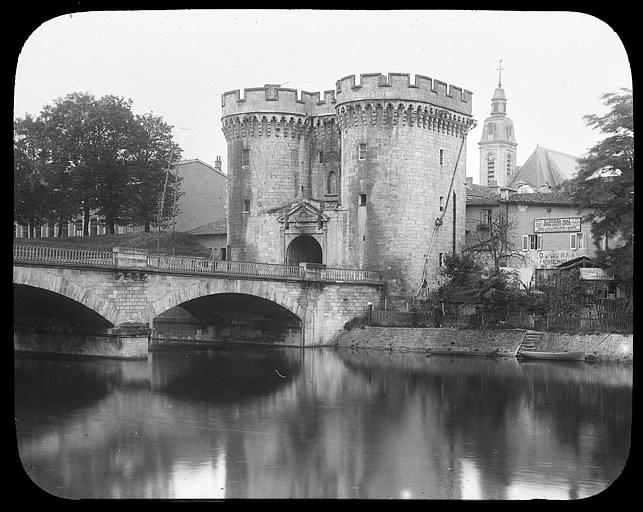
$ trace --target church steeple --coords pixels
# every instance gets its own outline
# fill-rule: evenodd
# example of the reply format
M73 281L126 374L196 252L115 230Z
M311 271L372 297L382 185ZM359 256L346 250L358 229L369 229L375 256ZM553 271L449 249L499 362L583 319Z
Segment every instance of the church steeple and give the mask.
M516 151L517 145L513 128L513 122L506 116L506 99L505 92L502 86L502 61L500 59L498 69L498 85L491 100L491 116L485 119L479 144L480 152L480 184L489 185L493 179L498 186L507 186L512 179L516 164Z
M502 87L501 78L502 64L502 58L499 63L498 72L499 70L498 86L495 90L492 100L491 111L491 115L506 115L506 99L504 90Z

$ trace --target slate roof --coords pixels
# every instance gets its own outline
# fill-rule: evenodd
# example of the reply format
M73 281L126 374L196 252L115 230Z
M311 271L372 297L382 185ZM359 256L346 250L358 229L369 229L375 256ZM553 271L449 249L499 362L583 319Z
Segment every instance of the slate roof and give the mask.
M220 235L227 234L227 218L221 218L213 222L196 227L188 232L195 235Z
M559 185L564 181L571 179L577 172L579 168L579 158L568 154L538 146L521 167L517 169L509 185L510 187L515 188L521 184L527 184L536 187L548 184L553 188Z

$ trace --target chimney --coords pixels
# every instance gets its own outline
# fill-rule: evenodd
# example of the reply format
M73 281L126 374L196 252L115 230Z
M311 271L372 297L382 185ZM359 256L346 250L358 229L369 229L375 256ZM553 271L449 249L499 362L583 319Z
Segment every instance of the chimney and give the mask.
M466 176L466 186L468 187L472 187L473 183L473 177Z
M491 188L496 188L498 187L497 182L498 181L494 179L490 179L489 181L488 179L488 187Z
M214 167L216 171L222 172L222 166L221 157L219 156L217 156L215 162Z

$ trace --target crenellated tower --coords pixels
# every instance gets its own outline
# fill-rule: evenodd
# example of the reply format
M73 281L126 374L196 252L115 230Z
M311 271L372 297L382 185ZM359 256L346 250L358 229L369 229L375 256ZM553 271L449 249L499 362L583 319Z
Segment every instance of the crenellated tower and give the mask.
M380 74L361 74L359 84L352 75L340 79L336 85L336 108L341 140L342 203L348 212L347 264L363 268L378 268L385 272L388 296L408 296L414 293L422 281L422 272L436 218L445 212L444 224L438 231L427 263L430 286L436 286L435 277L439 275L440 255L460 250L464 235L466 159L461 156L455 174L450 198L449 190L463 136L471 122L472 92L418 74L412 84L409 74L391 73L387 76Z
M383 270L386 281L387 296L411 297L421 283L435 219L444 214L443 223L434 240L426 264L429 286L435 286L442 255L459 250L464 240L466 155L465 135L472 122L472 92L425 76L396 73L385 74L361 74L358 83L353 74L337 81L335 89L321 93L299 92L270 84L260 88L230 91L222 94L222 127L228 143L228 237L232 259L281 263L315 262L335 266Z

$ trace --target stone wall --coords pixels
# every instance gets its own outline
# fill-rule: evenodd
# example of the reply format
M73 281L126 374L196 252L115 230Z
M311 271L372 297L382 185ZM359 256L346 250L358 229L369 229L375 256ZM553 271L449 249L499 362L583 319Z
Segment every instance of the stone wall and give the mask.
M479 355L493 353L504 356L514 356L522 341L526 331L519 329L482 331L451 328L408 328L363 326L340 332L332 341L336 345L364 348L462 354ZM535 349L541 351L584 351L588 360L633 362L633 336L616 334L582 334L544 333L542 339Z
M14 332L14 351L49 353L128 359L145 359L148 354L148 336L88 335L84 335L65 333L46 333L32 332L26 333Z

